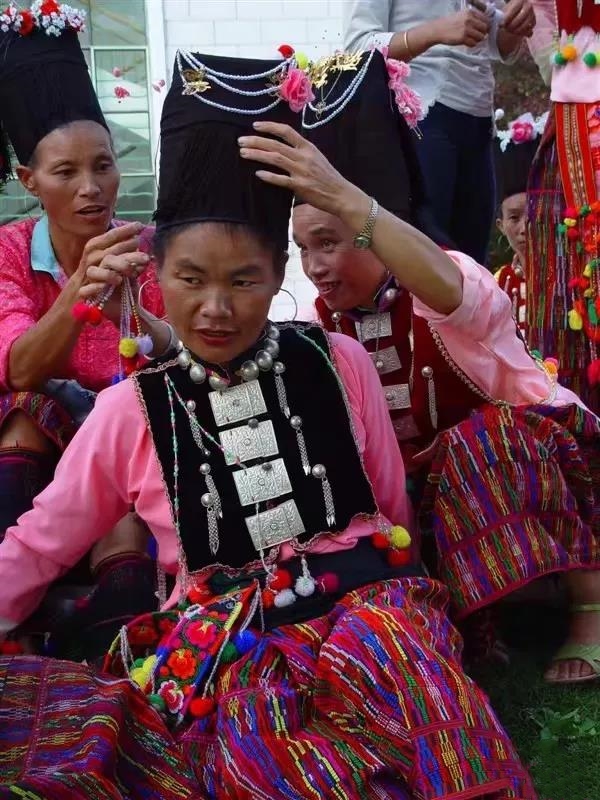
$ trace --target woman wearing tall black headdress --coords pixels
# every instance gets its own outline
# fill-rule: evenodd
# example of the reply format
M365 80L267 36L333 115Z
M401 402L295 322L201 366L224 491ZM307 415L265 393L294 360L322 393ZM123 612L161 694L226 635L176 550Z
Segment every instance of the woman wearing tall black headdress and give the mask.
M106 283L119 284L123 275L139 276L145 284L143 300L149 311L162 316L162 302L139 223L124 225L113 219L120 177L110 133L94 91L77 35L83 16L68 6L54 3L36 4L27 12L11 7L0 17L0 182L6 182L14 171L27 192L40 202L44 214L0 228L0 535L32 506L33 498L51 479L58 457L93 404L95 393L109 385L119 369L121 290L115 292L92 326L74 318L72 311L78 300L92 295ZM148 573L148 563L135 554L145 550L147 534L130 514L121 521L113 537L94 552L91 561L95 574L110 583L109 596L123 592L135 598L130 581L137 572ZM147 313L146 324L160 353L169 341L169 327ZM70 580L85 587L91 579L83 570ZM146 609L149 594L147 590L133 610ZM118 616L114 606L97 613L110 617ZM18 163L11 169L9 145ZM85 616L99 622L89 605ZM49 618L37 620L42 627L53 624Z
M461 673L459 639L445 616L446 591L411 564L408 508L402 463L371 361L359 344L313 325L272 325L266 315L284 277L292 192L259 182L253 164L240 158L238 138L251 132L251 119L298 124L283 99L306 97L306 79L291 60L256 62L180 53L163 114L156 248L166 309L181 341L177 350L127 381L106 391L67 451L53 483L0 546L0 622L7 631L30 612L59 568L53 554L61 552L63 568L79 555L59 523L49 529L48 520L59 512L71 524L85 516L89 544L99 539L132 500L158 540L160 564L178 581L167 611L136 620L117 640L104 669L122 674L124 668L163 715L181 746L180 760L158 756L157 716L152 717L154 753L140 753L140 730L124 735L116 765L136 763L122 785L127 796L142 797L141 782L165 799L175 795L174 773L180 773L180 795L219 798L389 797L412 798L536 797L527 777L482 693ZM36 733L77 731L87 756L79 760L37 750L24 775L17 758L29 729L20 703L18 727L4 710L3 779L24 790L39 791L41 773L50 787L53 775L78 775L98 753L98 744L122 729L112 710L97 711L109 691L123 699L120 709L130 709L121 684L99 687L82 667L75 670L79 704L62 705L62 726L45 711L36 720ZM14 670L46 688L67 679L64 666L46 664L43 676L36 665L23 659L0 666L0 681L12 686ZM84 720L94 715L96 744L90 742ZM25 570L25 540L36 565ZM16 585L3 578L18 569L22 578ZM84 499L81 482L91 487Z
M322 152L290 131L266 130L285 137L286 145L258 138L244 143L244 150L266 165L276 164L292 176L260 176L292 187L305 203L295 208L293 226L305 270L320 290L315 307L324 326L361 339L376 364L408 471L427 486L421 508L426 526L433 531L438 574L451 591L454 615L462 621L483 610L487 619L497 601L541 576L564 571L571 596L573 617L567 642L555 656L546 678L554 682L592 681L600 676L600 440L600 422L572 392L557 384L555 367L534 360L517 331L509 299L488 271L461 252L444 251L422 231L429 231L410 134L388 85L398 68L375 51L352 63L354 56L333 58L322 90L323 106L313 102L304 115L304 132ZM333 173L325 158L337 167L346 180ZM492 650L492 635L479 642Z

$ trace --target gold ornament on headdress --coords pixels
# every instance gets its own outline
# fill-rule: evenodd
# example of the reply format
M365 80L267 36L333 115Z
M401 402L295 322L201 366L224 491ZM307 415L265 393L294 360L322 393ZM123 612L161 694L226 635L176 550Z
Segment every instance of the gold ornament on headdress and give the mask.
M209 83L206 79L206 74L204 70L183 70L181 74L184 81L183 95L193 95L204 92L211 88Z
M309 76L315 88L320 89L324 87L328 80L330 72L334 72L357 71L362 57L362 52L352 53L339 52L331 56L324 57L313 63L310 68L309 72Z

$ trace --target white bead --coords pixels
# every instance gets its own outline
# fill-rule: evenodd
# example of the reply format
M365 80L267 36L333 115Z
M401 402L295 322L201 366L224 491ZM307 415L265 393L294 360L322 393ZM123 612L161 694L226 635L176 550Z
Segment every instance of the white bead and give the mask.
M206 508L211 508L214 504L213 498L211 494L210 493L206 493L202 495L201 500L202 505Z
M283 589L276 594L274 598L274 603L275 607L280 608L288 607L293 604L296 600L296 596L291 589Z
M290 422L291 427L295 430L297 430L301 429L303 422L302 418L296 415L291 417Z
M295 583L295 591L298 596L303 597L310 597L315 593L316 587L316 582L312 577L306 576L299 576Z
M266 339L264 344L264 348L266 352L268 352L271 356L275 358L279 355L280 348L278 342L272 339Z
M186 403L186 408L189 413L194 413L196 410L196 402L193 400L188 400Z
M200 470L201 474L206 476L206 475L210 474L211 470L211 466L207 463L203 463L200 468Z
M337 324L341 321L342 317L342 313L338 311L332 313L332 321Z
M426 366L422 368L421 372L423 377L429 380L433 375L433 370L430 366Z
M326 475L326 467L322 464L316 464L312 469L312 476L318 479L323 479Z
M212 389L216 391L223 391L228 388L228 382L226 379L214 374L209 376L209 383Z
M273 340L278 341L280 338L280 333L279 328L274 325L269 328L268 335L268 337Z
M191 367L189 372L190 378L194 383L199 384L203 383L206 379L206 370L202 365L198 364L193 364Z
M378 371L382 370L384 367L384 362L380 359L375 362L375 366Z
M282 362L278 361L274 363L273 369L276 375L281 375L285 372L286 368L285 366Z
M384 305L387 307L391 306L396 300L398 295L398 291L393 288L389 288L384 292L383 299Z
M251 418L248 422L248 426L250 429L255 430L259 427L259 420L255 418Z
M273 366L273 358L270 353L265 350L260 350L257 354L255 359L258 366L262 371L269 371Z

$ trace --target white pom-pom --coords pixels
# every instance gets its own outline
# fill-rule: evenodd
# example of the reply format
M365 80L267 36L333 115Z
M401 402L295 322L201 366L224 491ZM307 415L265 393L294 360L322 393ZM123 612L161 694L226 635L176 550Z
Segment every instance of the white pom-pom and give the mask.
M311 597L315 592L316 584L313 578L308 576L299 576L295 583L295 591L298 596L303 597Z
M505 112L503 109L499 108L495 110L494 117L496 122L497 122L501 120L505 117Z
M291 589L283 589L276 594L274 598L274 605L278 608L283 608L292 605L296 600L296 596Z

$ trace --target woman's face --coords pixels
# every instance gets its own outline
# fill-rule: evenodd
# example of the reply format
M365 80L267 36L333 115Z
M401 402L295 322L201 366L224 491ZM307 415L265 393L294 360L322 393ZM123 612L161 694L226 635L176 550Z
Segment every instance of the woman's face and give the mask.
M521 264L525 265L526 247L527 207L527 197L525 193L520 193L504 199L501 208L501 216L497 221L497 225L499 229L506 237L510 246L517 256Z
M304 272L318 290L319 294L330 310L345 311L360 306L367 307L371 305L375 294L386 274L384 265L371 250L361 250L354 247L353 239L356 232L351 231L339 218L303 203L295 208L293 214L293 232L294 240L299 248Z
M160 273L160 282L168 318L182 341L199 358L212 364L227 364L253 346L264 330L273 297L279 291L283 276L283 263L278 273L274 260L273 251L262 243L248 230L242 227L233 230L218 223L203 223L190 226L175 234L168 240Z
M78 121L53 131L41 140L36 149L30 166L17 168L19 178L24 186L41 201L52 225L64 232L86 240L106 232L113 218L120 178L108 132L100 124L89 121Z

